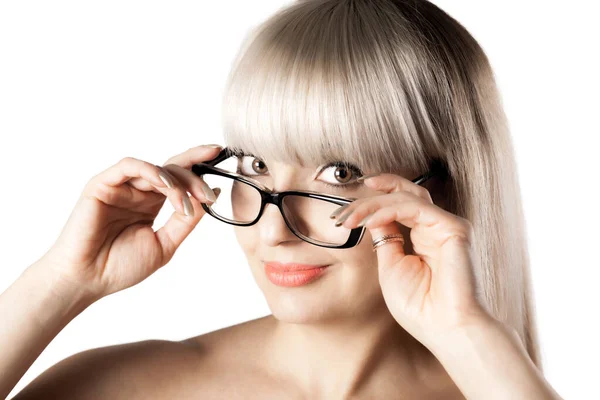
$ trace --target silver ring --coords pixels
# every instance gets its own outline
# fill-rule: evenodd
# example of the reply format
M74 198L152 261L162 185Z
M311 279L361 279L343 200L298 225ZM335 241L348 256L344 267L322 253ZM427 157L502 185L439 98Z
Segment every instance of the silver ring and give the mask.
M375 251L378 247L382 246L387 243L400 241L404 246L405 240L403 236L403 235L399 233L394 233L396 234L391 234L385 235L374 240L373 240L372 244L373 244L372 250Z

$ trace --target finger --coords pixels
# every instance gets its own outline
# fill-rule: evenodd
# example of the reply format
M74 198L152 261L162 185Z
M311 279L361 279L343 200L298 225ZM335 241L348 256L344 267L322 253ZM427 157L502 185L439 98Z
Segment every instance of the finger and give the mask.
M198 163L214 159L219 154L222 149L222 147L218 145L204 145L193 147L182 153L169 158L163 165L171 164L175 164L185 169L191 169L192 165Z
M159 178L160 167L142 160L131 157L125 157L115 164L90 179L90 183L101 183L110 186L119 186L133 178L140 178L150 183L154 186L165 188L167 187L163 181Z
M87 183L83 191L83 195L95 197L107 204L122 204L120 203L135 205L142 201L148 201L147 197L132 188L147 192L151 191L162 196L167 196L167 187L158 175L159 167L141 160L131 157L124 157L120 161L103 171L92 177ZM118 190L114 189L121 186Z
M424 201L423 199L409 192L403 191L399 192L391 193L360 199L353 202L338 216L336 226L343 225L348 228L352 228L356 227L369 215L384 207L394 205L398 207L402 203L406 201Z
M159 177L163 183L163 187L159 188L155 186L149 181L142 178L132 178L126 182L128 184L138 190L147 192L151 191L162 194L167 197L168 190L168 186L166 182L168 179L174 186L176 181L177 181L175 177L171 175L161 167L155 164L155 166L159 172ZM161 174L163 175L161 179Z
M374 244L379 239L392 234L397 235L403 239L400 241L389 242L379 246L373 250L377 253L378 268L382 278L385 279L390 270L391 266L396 265L406 256L404 248L405 242L406 240L402 234L398 225L399 224L387 223L389 224L382 225L369 229Z
M378 246L375 250L377 256L379 281L384 293L399 292L409 299L414 296L419 297L418 293L427 289L430 280L431 272L421 260L420 256L411 254L407 255L404 248L407 239L403 236L398 223L394 223L393 212L391 208L380 209L377 213L378 221L390 221L387 223L382 222L369 230L374 242L378 239L391 234L399 236L402 240L400 241L391 241Z
M157 192L168 198L178 212L185 214L183 198L188 196L176 178L160 167L147 162L130 157L125 157L111 167L90 179L84 190L84 195L91 195L98 198L106 204L117 204L121 202L132 204L137 204L142 201L149 201L136 190L101 190L106 187L114 188L127 183L122 189L128 186L140 190Z
M216 199L214 192L203 179L195 174L191 171L183 168L175 164L168 164L162 167L176 177L181 184L197 199L205 203L213 203Z
M420 201L403 202L401 207L391 206L380 209L370 216L364 225L371 233L374 239L382 235L387 231L399 231L394 221L413 229L419 229L422 235L422 227L434 228L428 231L427 241L423 243L423 248L432 249L439 249L449 240L458 238L472 244L473 234L469 223L464 223L462 218L450 215L444 210ZM399 250L394 245L377 253L387 262L397 262ZM420 243L413 243L416 254L425 254L420 249ZM389 246L387 244L381 247Z
M207 203L215 200L214 193L206 183L193 173L188 174L182 171L191 169L193 164L213 159L218 156L223 147L219 145L204 145L191 148L184 152L168 159L163 166L163 170L169 172L181 181L184 188L185 194L181 196L183 201L185 195L188 199L187 190L195 197L203 200ZM191 202L192 213L203 212ZM172 166L179 166L182 170L178 170Z
M431 196L428 190L421 186L416 184L401 176L387 173L379 173L364 176L358 179L364 182L365 186L369 188L377 191L383 194L400 193L409 193L424 199L429 203L433 204ZM373 197L355 200L354 202L345 205L336 210L330 217L335 218L339 217L337 221L342 220L342 217L346 217L366 201Z
M183 168L190 169L192 164L212 159L216 157L219 153L214 149L222 149L221 145L204 145L191 148L183 153L182 153L170 158L163 166L167 164L176 164ZM138 178L133 178L128 181L131 185L140 190L145 191L154 191L158 193L163 193L154 187L151 183L146 180ZM157 169L161 166L156 165Z
M421 199L415 199L400 202L400 203L384 207L377 210L370 216L363 226L368 228L372 228L395 221L412 229L417 225L421 225L427 227L431 227L448 219L446 211L434 205L425 202Z
M132 178L125 183L128 184L134 188L145 192L149 192L151 191L160 194L166 195L166 191L167 187L162 188L158 188L148 181L142 178Z
M155 232L157 239L162 247L163 261L161 265L166 264L173 256L176 250L187 237L206 213L203 209L199 201L195 198L191 196L190 200L194 208L201 211L196 212L193 217L189 217L183 216L177 213L173 213L164 225ZM220 193L220 189L215 189L216 195L218 197Z
M425 188L399 175L383 173L369 178L364 181L365 186L373 189L390 193L395 192L406 191L418 196L433 204L432 198L429 191Z
M174 208L187 217L193 217L196 211L196 208L191 200L191 196L189 196L185 185L181 183L179 179L169 171L163 167L159 167L160 171L160 177L167 186L167 194L171 200L173 199L172 203L177 205Z

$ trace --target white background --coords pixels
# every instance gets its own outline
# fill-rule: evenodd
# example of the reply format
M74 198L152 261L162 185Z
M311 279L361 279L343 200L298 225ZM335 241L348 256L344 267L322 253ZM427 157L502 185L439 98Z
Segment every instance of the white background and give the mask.
M199 144L222 143L220 120L221 95L230 63L246 31L285 4L281 1L98 1L4 1L0 3L0 223L0 292L4 290L53 243L87 180L127 155L161 164L172 156ZM598 260L598 141L598 26L591 1L530 1L436 0L437 4L465 25L487 52L497 77L514 138L526 214L539 326L547 379L563 397L572 399L597 397L598 319L600 264ZM179 249L170 263L138 285L100 300L74 319L49 345L13 390L11 397L50 366L72 354L90 348L147 339L181 339L270 314L268 307L254 281L230 227L207 216ZM174 209L167 201L156 224L160 227Z

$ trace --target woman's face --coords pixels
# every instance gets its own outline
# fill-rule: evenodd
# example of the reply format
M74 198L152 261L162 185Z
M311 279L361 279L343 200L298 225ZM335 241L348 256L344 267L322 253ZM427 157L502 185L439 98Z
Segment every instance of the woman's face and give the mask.
M255 225L247 227L234 227L236 237L248 260L254 279L264 294L271 311L276 318L282 321L297 323L324 323L339 319L369 317L377 309L385 309L378 278L376 253L372 251L372 237L367 229L359 245L348 249L332 249L313 245L297 237L289 230L278 208L272 204L267 204L261 218ZM293 165L258 160L247 155L238 162L240 173L259 181L269 188L279 192L289 190L308 190L345 197L360 198L383 194L363 185L345 188L331 188L325 184L342 184L351 177L359 177L362 172L338 166L322 166L315 168L303 168ZM298 286L286 286L270 280L264 266L267 261L271 262L328 265L317 279ZM410 230L400 224L400 229L408 240ZM326 218L332 229L337 229L327 214ZM363 171L367 174L375 171Z

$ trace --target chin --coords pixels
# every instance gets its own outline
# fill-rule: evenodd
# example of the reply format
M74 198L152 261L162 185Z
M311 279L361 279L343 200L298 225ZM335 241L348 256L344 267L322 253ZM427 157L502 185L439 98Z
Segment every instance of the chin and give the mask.
M307 283L292 287L279 285L268 278L262 263L252 266L251 271L256 283L262 292L266 300L273 317L282 322L301 324L320 324L348 319L362 319L369 315L383 303L383 298L377 275L371 269L369 274L357 273L351 269L345 270L338 265L329 266L326 272L318 278Z
M321 323L330 319L339 318L341 314L347 313L344 304L336 299L332 294L332 288L328 285L321 285L316 282L311 284L299 287L280 287L275 285L265 278L258 283L271 312L276 319L282 322L304 324Z
M279 301L275 301L273 305L269 302L269 308L274 318L282 322L296 324L314 324L321 323L337 319L339 319L340 314L337 310L325 307L322 305L314 305L295 303L292 302L288 303Z

